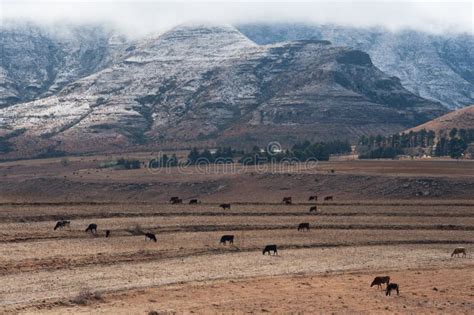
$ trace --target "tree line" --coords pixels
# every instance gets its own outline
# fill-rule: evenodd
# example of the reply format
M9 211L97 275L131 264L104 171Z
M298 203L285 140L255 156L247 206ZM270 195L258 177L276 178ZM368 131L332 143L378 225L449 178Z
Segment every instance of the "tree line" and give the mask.
M394 158L398 155L414 155L429 154L433 156L449 156L453 158L459 158L463 156L469 144L474 142L474 129L462 129L452 128L452 129L440 131L438 135L433 131L423 129L417 132L413 131L406 133L396 134L388 136L376 135L378 136L363 136L359 139L357 147L359 154L359 158Z
M231 147L219 147L215 150L192 148L187 156L186 160L181 161L174 155L170 157L166 155L153 159L149 164L150 168L171 167L180 165L190 165L221 164L238 162L247 165L251 165L274 162L303 162L311 160L316 160L320 161L329 160L330 155L337 154L347 153L351 152L351 144L347 141L342 141L337 140L328 142L320 142L312 143L308 141L301 142L294 145L289 149L285 150L279 150L265 149L255 146L249 151L235 149Z

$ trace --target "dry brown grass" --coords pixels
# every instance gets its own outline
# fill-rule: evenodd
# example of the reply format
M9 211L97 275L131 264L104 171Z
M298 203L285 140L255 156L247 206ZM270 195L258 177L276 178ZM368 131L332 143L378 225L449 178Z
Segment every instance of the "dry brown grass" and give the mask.
M468 287L459 273L455 273L456 285L449 286L449 270L455 269L472 273L472 258L450 259L453 247L464 246L471 252L474 245L474 201L467 193L474 189L471 165L447 163L435 174L440 162L415 164L385 162L372 164L343 162L322 164L321 173L275 174L252 174L251 170L240 176L215 175L208 178L192 174L186 180L173 174L157 179L141 171L125 173L120 171L94 172L93 161L71 158L66 166L48 160L0 164L0 175L6 173L7 180L0 182L0 189L6 188L9 203L0 204L0 283L0 312L21 310L60 313L92 312L119 313L121 299L125 304L122 314L143 313L158 309L162 312L252 312L275 311L267 302L273 298L281 302L281 310L291 312L291 296L307 307L294 311L317 310L321 305L313 301L326 301L327 312L368 311L362 308L372 304L380 312L403 312L403 304L390 304L388 310L378 308L380 297L365 287L366 278L379 273L397 274L403 294L413 292L409 300L403 300L409 312L418 312L424 308L435 312L467 309L467 305L454 297ZM417 189L417 173L435 175L429 182L422 175L420 185L438 189L447 196L421 199L408 195ZM433 276L440 283L433 283L440 291L427 292L424 287L411 282L418 272L425 273L425 269L443 272ZM320 204L317 216L309 214L308 195L316 193L320 195L332 194L336 197L333 203ZM166 203L170 195L199 198L203 203L196 205L171 205ZM345 288L338 277L341 273L345 281L354 273L360 273L364 284ZM279 245L279 256L261 255L261 247L271 243ZM221 246L218 241L223 234L235 234L235 245ZM53 231L54 223L60 219L72 220L69 228ZM98 238L85 233L84 228L93 222L98 224ZM143 232L156 232L158 242L144 242ZM296 204L289 206L280 204L282 195L292 195ZM296 229L300 222L309 222L312 230L303 232ZM18 189L18 182L28 186L31 180L32 195ZM232 202L232 209L224 211L217 206L221 201ZM271 294L281 276L285 289ZM78 176L59 181L60 176L73 170ZM254 277L266 279L271 285L258 285ZM347 296L346 308L338 304L339 296ZM45 195L38 199L34 187L45 190ZM438 296L443 288L449 289L449 298ZM202 292L194 287L202 281L206 283ZM324 168L335 168L337 173L328 175ZM64 197L73 195L79 199L65 202ZM106 229L113 231L110 238L103 237ZM64 307L60 301L70 301L74 306ZM407 179L414 189L402 187ZM425 303L426 299L434 299L436 306ZM236 288L234 279L244 279ZM455 301L453 306L438 304ZM405 199L396 197L406 193ZM110 202L102 202L106 196ZM394 176L398 170L402 175Z
M97 292L93 292L88 288L84 288L80 290L80 292L75 297L71 299L71 303L83 306L93 303L95 303L103 301L102 294L96 291Z

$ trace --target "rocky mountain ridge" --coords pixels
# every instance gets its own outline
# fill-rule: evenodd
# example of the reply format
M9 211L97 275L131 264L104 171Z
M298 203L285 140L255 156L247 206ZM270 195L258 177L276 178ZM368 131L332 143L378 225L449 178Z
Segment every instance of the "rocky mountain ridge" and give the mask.
M60 25L56 27L42 27L29 23L24 24L12 23L4 23L0 29L0 45L1 49L0 68L0 108L17 103L25 102L52 95L58 92L66 85L80 78L87 76L100 70L113 63L126 41L124 37L101 26L82 26Z
M255 23L236 26L242 33L258 44L267 44L306 39L322 39L331 41L334 45L348 46L368 53L376 66L389 75L398 77L405 88L422 97L440 102L450 109L460 108L474 103L474 36L467 34L432 34L411 30L390 31L382 28L358 28L333 25L321 25L297 23Z
M204 145L263 145L269 141L276 140L289 144L305 139L322 140L333 138L354 139L362 134L401 131L447 112L441 104L424 99L406 90L397 78L388 76L373 65L370 56L362 51L332 45L328 41L304 40L259 46L230 25L182 25L158 36L150 37L123 48L114 62L100 70L66 85L53 95L30 102L13 105L0 110L0 136L12 146L3 154L30 156L52 152L77 153L120 150L133 147L188 147L197 143Z

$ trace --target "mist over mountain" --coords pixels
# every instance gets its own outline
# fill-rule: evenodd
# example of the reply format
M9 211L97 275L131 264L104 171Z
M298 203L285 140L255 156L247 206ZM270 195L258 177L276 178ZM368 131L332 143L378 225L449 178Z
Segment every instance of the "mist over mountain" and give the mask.
M447 107L452 109L466 106L474 103L474 36L464 33L432 34L414 30L402 30L393 32L383 28L359 28L330 25L275 23L259 23L255 24L244 24L237 26L240 31L252 40L259 44L266 44L305 39L322 39L331 41L335 45L348 46L368 53L376 66L388 74L400 78L402 84L410 91L422 97L440 102Z

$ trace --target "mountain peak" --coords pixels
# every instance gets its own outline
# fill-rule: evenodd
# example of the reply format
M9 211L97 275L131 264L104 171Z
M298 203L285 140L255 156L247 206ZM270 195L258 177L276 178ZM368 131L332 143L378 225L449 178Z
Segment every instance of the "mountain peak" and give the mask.
M186 23L177 26L166 32L159 37L160 41L163 41L184 43L188 42L194 45L213 45L226 46L230 45L235 46L235 45L242 46L258 46L254 42L249 39L234 27L228 24L213 24L191 23Z
M143 41L131 52L127 56L126 62L135 62L142 63L160 61L194 61L198 60L205 62L237 57L237 56L260 49L259 46L246 37L231 25L222 25L187 23L175 27L157 36L151 37Z

